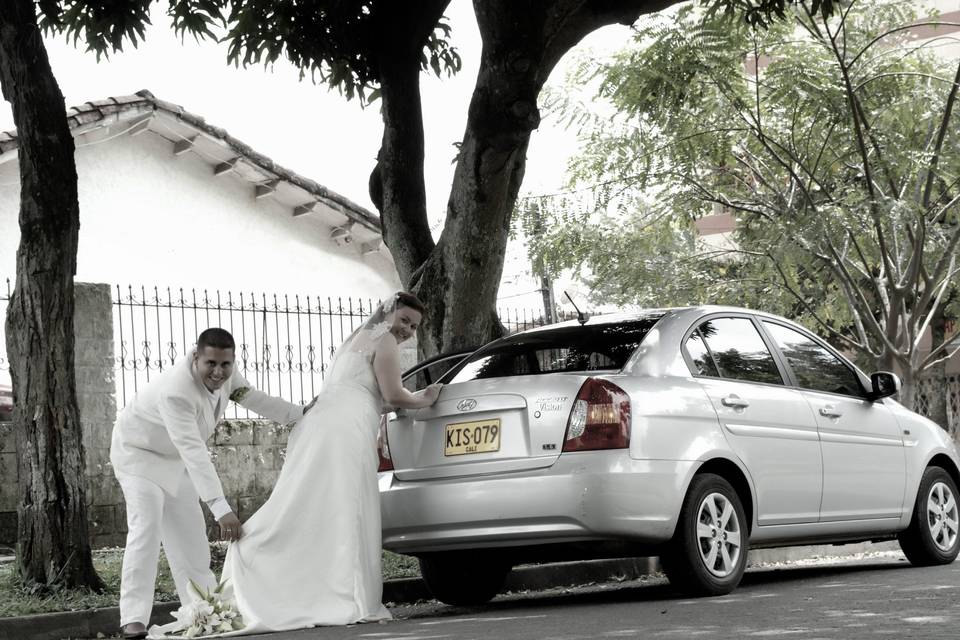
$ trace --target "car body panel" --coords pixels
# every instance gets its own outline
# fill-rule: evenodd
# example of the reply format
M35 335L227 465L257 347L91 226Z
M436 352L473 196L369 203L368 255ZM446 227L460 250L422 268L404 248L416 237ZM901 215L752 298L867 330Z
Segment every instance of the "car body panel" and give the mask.
M564 454L549 468L466 478L405 482L386 472L380 475L380 491L387 499L382 501L384 547L400 553L419 553L442 550L610 539L623 539L648 543L661 542L670 538L676 525L676 506L685 491L684 479L691 475L696 461L634 460L623 450Z
M900 523L901 527L907 527L912 516L912 505L919 488L923 472L933 459L939 458L941 466L953 467L947 469L956 481L960 481L960 460L954 443L946 431L930 420L909 410L898 402L887 397L883 401L897 421L901 431L904 443L905 467L904 509Z
M402 413L388 422L387 435L397 478L401 480L416 480L524 470L551 466L561 452L568 414L586 375L548 377L542 376L517 376L506 378L473 380L448 387L434 406L416 411ZM498 451L446 457L444 450L446 425L486 419L492 417L500 419L500 447Z
M756 487L756 521L758 525L815 522L819 519L822 484L821 446L816 422L807 402L799 391L782 386L754 384L732 380L701 378L700 382L717 413L727 441L732 449L749 470ZM749 404L744 407L723 405L732 398Z
M871 402L867 400L805 390L801 393L808 400L816 418L820 434L823 457L823 495L820 520L824 521L900 517L904 511L905 461L903 441L899 424L883 401Z
M632 413L632 435L630 443L630 456L635 459L698 461L708 459L710 452L729 449L722 433L718 427L717 416L700 385L691 377L681 378L630 376L603 376L630 393L634 409Z

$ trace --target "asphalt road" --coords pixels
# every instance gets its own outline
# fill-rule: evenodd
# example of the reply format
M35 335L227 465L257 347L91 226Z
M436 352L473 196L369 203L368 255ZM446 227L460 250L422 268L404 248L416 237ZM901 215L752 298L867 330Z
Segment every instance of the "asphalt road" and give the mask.
M960 639L960 563L932 568L913 568L898 554L887 553L864 559L750 568L741 585L732 595L706 599L686 599L675 596L663 577L651 577L638 581L503 595L484 607L456 608L434 602L391 608L397 620L387 623L313 629L248 638L279 640L342 639L373 640L524 640L572 640L586 638L796 638L802 639L913 638Z

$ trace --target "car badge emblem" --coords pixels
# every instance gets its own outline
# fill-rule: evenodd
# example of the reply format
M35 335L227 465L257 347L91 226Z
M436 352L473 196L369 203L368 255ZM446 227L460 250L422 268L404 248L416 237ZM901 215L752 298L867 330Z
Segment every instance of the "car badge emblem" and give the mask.
M463 411L469 411L474 409L477 405L477 401L473 399L465 399L460 401L457 405L458 410Z

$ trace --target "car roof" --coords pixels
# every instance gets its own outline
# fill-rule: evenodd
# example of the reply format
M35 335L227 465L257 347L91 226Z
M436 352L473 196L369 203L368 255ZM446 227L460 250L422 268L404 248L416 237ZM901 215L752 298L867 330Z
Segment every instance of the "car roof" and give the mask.
M787 319L767 312L741 307L722 305L698 305L696 306L686 306L640 309L635 311L600 314L589 316L586 322L582 324L576 319L541 326L522 331L511 335L531 334L537 332L569 327L603 325L660 318L669 315L684 315L689 314L695 316L708 315L714 313L744 313L782 320Z
M582 323L576 319L540 326L518 332L510 335L528 334L560 328L584 326L593 326L613 324L624 322L647 320L662 316L676 309L668 308L666 309L644 309L633 312L610 313L594 315L589 315L586 322Z

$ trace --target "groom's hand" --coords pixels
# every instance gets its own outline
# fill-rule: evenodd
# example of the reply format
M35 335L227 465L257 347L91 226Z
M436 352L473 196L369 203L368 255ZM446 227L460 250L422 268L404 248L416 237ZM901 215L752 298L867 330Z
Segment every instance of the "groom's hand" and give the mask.
M232 511L219 519L220 535L220 539L226 541L235 541L239 539L241 535L241 524L239 519L235 513Z

